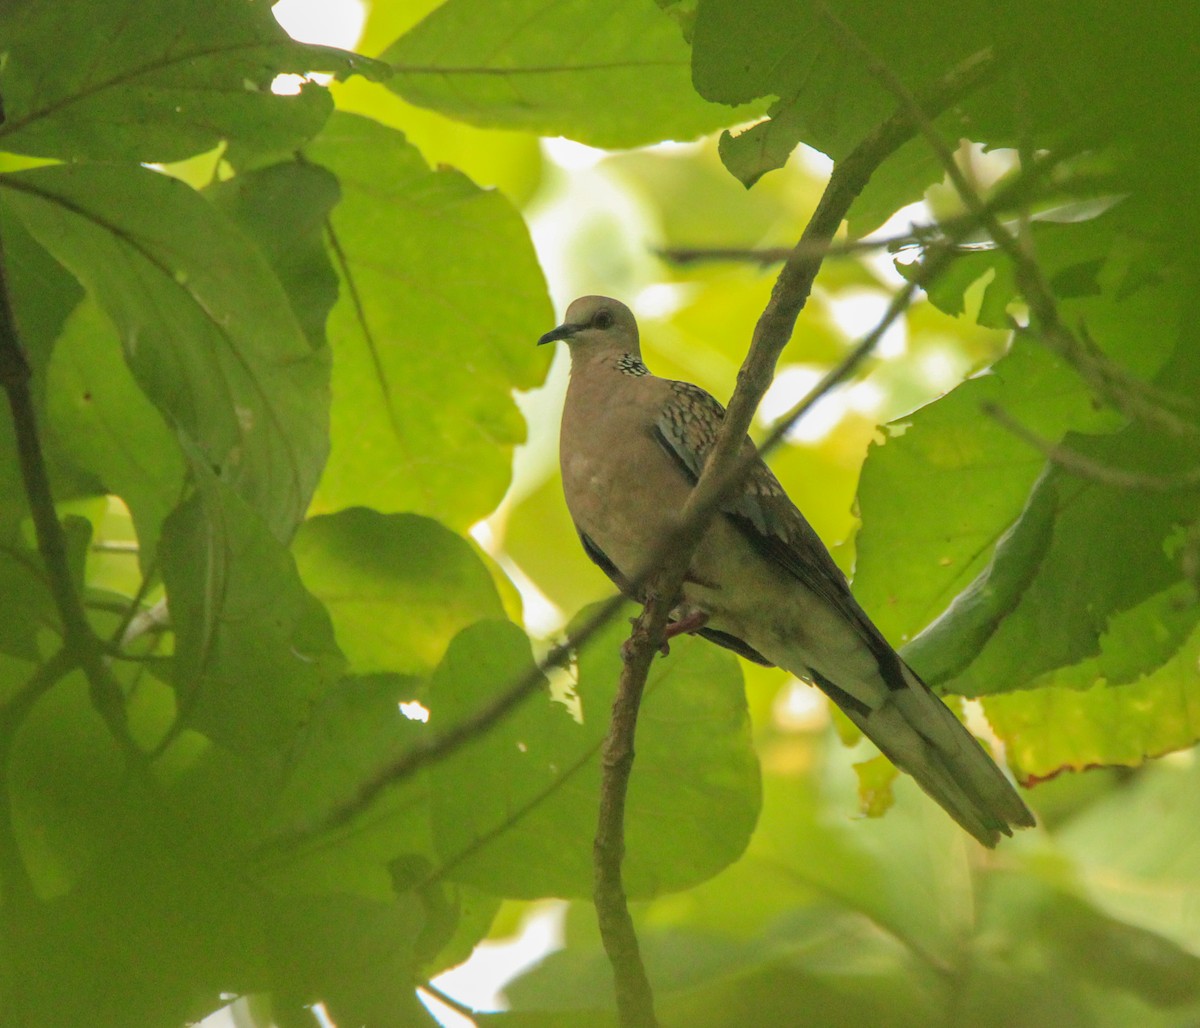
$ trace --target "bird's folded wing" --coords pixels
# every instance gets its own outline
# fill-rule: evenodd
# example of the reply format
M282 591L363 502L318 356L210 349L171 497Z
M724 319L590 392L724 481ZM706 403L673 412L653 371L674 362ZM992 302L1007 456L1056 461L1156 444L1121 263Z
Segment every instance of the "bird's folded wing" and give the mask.
M720 507L759 554L782 569L839 612L856 631L877 660L882 677L891 689L908 688L898 657L855 600L842 573L819 538L767 466L757 457L748 475ZM697 482L725 414L722 404L702 389L685 382L671 382L671 401L665 405L654 425L657 440L693 483ZM746 438L742 452L745 457L753 453L753 443Z

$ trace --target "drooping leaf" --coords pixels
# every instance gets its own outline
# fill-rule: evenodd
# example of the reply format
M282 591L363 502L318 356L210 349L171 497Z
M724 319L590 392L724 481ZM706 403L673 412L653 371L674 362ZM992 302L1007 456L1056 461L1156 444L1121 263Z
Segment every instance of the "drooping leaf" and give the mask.
M326 353L307 344L281 286L260 252L219 212L181 182L141 168L91 164L50 166L0 177L0 191L34 236L88 287L118 329L127 360L139 384L170 425L180 430L265 518L278 537L287 539L308 505L327 452L328 367Z
M325 324L338 295L338 280L323 240L326 222L339 197L338 183L331 173L320 167L293 161L244 172L210 187L205 194L259 245L286 292L301 328L314 350L326 345Z
M363 503L384 511L404 510L433 516L454 528L465 528L493 509L509 483L511 447L524 439L524 425L509 391L538 384L550 359L534 345L553 319L525 225L502 195L480 190L453 170L431 171L400 133L364 118L341 114L304 153L337 175L343 196L331 219L331 243L343 286L328 328L334 357L332 459L316 500L321 511Z
M1098 677L1084 689L1074 683L1076 668L1066 668L1062 674L1068 685L1054 685L1055 676L1047 676L1038 688L984 697L983 704L991 724L1004 743L1008 762L1020 779L1032 781L1051 777L1061 772L1110 765L1138 766L1147 759L1193 746L1200 738L1200 682L1195 671L1200 657L1200 631L1194 630L1169 659L1148 661L1142 678L1127 684L1113 685ZM1096 667L1090 661L1082 667Z
M1023 510L1030 488L1044 467L1045 458L981 411L983 403L992 402L1037 433L1054 439L1068 426L1103 426L1112 420L1094 409L1085 390L1062 363L1036 346L1019 344L987 374L968 380L948 395L903 420L882 445L871 446L860 482L859 499L864 524L857 540L858 561L854 581L856 596L894 645L907 639L941 612L982 571L991 550Z
M671 139L690 139L735 121L740 115L700 99L691 85L687 47L676 25L649 0L625 0L599 7L585 1L507 0L484 9L469 0L452 0L442 5L380 55L395 71L386 85L410 102L477 124L566 136L598 147L629 147Z

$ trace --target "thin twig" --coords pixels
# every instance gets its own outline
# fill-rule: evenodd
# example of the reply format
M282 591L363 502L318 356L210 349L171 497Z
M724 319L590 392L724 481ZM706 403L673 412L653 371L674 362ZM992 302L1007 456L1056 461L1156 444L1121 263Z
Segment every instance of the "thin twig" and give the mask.
M426 992L439 1002L462 1016L473 1020L478 1015L478 1011L449 995L429 981L425 981L417 987L421 991Z
M1191 469L1172 476L1149 475L1107 465L1066 446L1047 440L1031 430L994 402L981 403L982 411L1068 473L1105 485L1132 490L1164 492L1200 487L1200 468Z

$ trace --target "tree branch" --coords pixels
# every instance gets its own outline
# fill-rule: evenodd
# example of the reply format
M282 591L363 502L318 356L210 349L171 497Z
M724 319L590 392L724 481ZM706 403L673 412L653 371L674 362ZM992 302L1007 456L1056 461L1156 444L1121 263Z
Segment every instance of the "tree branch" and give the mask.
M754 462L741 459L740 451L755 411L773 379L778 357L790 338L833 237L875 169L914 133L907 116L899 111L871 132L834 170L813 215L780 272L767 305L757 323L723 422L699 479L681 513L677 528L633 579L646 582L644 609L634 623L605 744L599 818L594 848L595 876L594 898L603 942L612 964L620 1022L628 1028L655 1024L653 999L626 902L621 873L624 850L624 808L633 759L637 713L650 663L664 637L665 627L678 598L690 559L719 503L737 487ZM939 82L923 102L938 112L990 74L995 63L989 50L975 55ZM863 360L878 338L878 334L810 393L806 409Z
M49 587L63 627L64 648L89 681L92 704L104 719L129 762L140 763L142 756L129 733L122 690L104 660L99 639L92 630L69 570L65 536L56 512L43 457L30 385L31 370L19 339L5 275L3 248L0 244L0 382L6 392L14 426L20 470Z

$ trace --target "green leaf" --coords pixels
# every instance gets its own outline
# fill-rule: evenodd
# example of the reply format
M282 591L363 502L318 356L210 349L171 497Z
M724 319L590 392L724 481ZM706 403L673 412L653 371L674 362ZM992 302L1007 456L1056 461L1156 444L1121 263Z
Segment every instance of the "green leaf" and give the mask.
M204 194L236 223L257 243L283 286L301 328L314 350L326 344L326 322L338 295L338 280L323 240L328 217L341 196L336 177L321 167L292 161L244 172L208 188Z
M331 460L315 502L322 511L358 504L431 515L453 528L464 529L494 508L508 486L512 447L524 439L524 423L509 393L539 384L551 357L534 346L553 318L525 224L500 193L481 190L453 170L432 171L400 133L364 118L339 114L304 154L336 173L343 198L332 215L331 244L344 283L329 326L334 365Z
M277 898L266 927L277 947L271 971L272 987L282 1011L322 1001L337 1024L413 1026L437 1024L417 999L413 947L424 923L424 914L415 896L403 896L389 904L343 895Z
M983 697L984 709L998 736L1004 741L1008 762L1020 780L1031 782L1054 776L1062 771L1109 765L1138 766L1151 757L1190 747L1200 739L1200 683L1195 672L1200 656L1200 630L1195 629L1166 663L1150 662L1145 667L1154 668L1138 680L1126 685L1110 685L1101 679L1086 689L1075 685L1076 669L1066 668L1064 687L1039 683L1039 688ZM1086 661L1084 668L1096 666Z
M8 759L13 828L22 858L37 893L45 899L65 894L118 833L123 802L122 760L116 744L89 699L87 681L77 672L60 681L40 697L16 732ZM107 798L103 804L95 800L99 795Z
M200 487L199 494L180 507L165 523L159 552L176 638L174 679L183 723L201 731L228 748L253 760L268 762L292 743L300 726L308 720L313 705L339 677L344 660L335 643L327 611L304 588L291 555L268 530L266 525L228 486L194 466Z
M1168 937L1193 955L1200 955L1200 908L1192 901L1200 884L1200 764L1191 754L1179 760L1160 761L1146 768L1120 789L1113 790L1065 826L1060 834L1062 851L1078 865L1082 882L1095 902L1112 917Z
M387 86L410 102L485 127L522 129L544 135L563 135L596 146L612 148L637 146L669 139L691 139L737 120L740 114L701 100L692 88L687 47L676 25L649 0L620 0L599 7L584 0L507 0L482 8L471 0L448 0L380 55L395 71Z
M265 518L278 537L288 539L307 506L327 453L327 354L308 346L278 280L258 250L231 223L182 182L144 169L111 165L61 165L0 177L0 190L34 236L87 286L117 327L134 377L168 422L198 446L209 466L219 470Z
M1087 393L1067 367L1039 347L1019 341L988 375L975 377L893 427L884 441L871 446L858 488L863 524L856 543L858 558L854 593L887 637L898 644L929 623L984 570L988 554L1022 512L1032 485L1044 468L1045 458L981 411L982 404L995 403L1027 427L1048 438L1057 438L1067 427L1104 427L1112 418L1095 410Z
M504 618L504 610L489 571L471 545L433 520L413 515L386 515L362 508L354 508L332 515L313 518L302 524L293 545L293 553L305 585L324 602L332 617L339 643L356 673L398 672L413 675L426 675L439 663L452 637L472 622L487 618Z
M292 41L275 20L266 0L222 0L199 6L167 0L111 0L100 5L52 0L14 0L0 17L0 32L6 51L3 79L6 121L0 127L0 149L63 160L173 161L210 150L223 140L244 153L287 152L315 134L333 109L327 90L309 81L294 96L274 93L271 87L277 74L333 71L344 75L356 70L378 77L387 72L374 62L325 47L306 46ZM74 61L73 55L87 53L90 59Z
M578 723L563 704L542 693L431 771L434 829L445 876L506 896L591 895L592 849L600 779L599 758L620 666L618 648L624 632L619 622L611 625L580 654L578 695L583 707L583 724ZM741 680L732 657L699 639L673 641L671 658L653 668L640 714L636 762L627 803L624 884L631 897L684 888L710 877L742 852L757 817L759 800L758 766L751 746ZM430 684L431 724L454 724L473 713L532 666L528 643L515 626L486 621L458 635ZM667 830L669 825L688 825L687 830Z
M105 491L119 495L128 507L137 530L139 562L144 571L151 565L162 523L183 495L185 464L176 437L138 386L122 357L117 333L92 300L87 300L73 312L56 346L47 374L47 427L56 440L58 451L81 469L95 476Z
M840 161L871 129L893 112L897 103L816 4L783 0L701 0L692 37L694 83L701 97L724 104L742 104L764 95L778 98L769 111L770 119L738 135L722 137L722 159L747 186L767 171L780 166L801 141ZM914 17L909 9L860 4L840 4L836 12L882 59L910 90L917 91L990 42L975 11L956 11L953 33L937 17Z
M0 596L20 599L4 608L4 615L0 620L0 652L29 661L36 661L40 655L37 643L38 630L52 626L56 632L61 632L58 611L48 587L43 564L39 554L18 540L0 545Z

